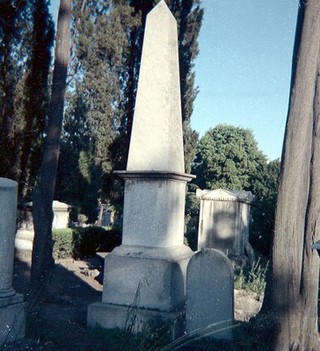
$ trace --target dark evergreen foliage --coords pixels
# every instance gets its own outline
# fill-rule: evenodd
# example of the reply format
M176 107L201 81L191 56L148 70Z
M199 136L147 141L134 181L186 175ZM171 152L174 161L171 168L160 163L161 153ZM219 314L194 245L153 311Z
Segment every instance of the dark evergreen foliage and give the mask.
M51 50L53 43L54 28L51 16L48 9L49 0L36 0L33 15L33 19L32 50L29 70L26 74L26 78L24 88L24 107L22 112L25 120L24 127L18 142L19 142L20 156L18 181L20 185L19 194L21 199L29 195L32 188L41 163L43 138L45 130L46 122L47 105L49 96L49 71L51 60Z
M0 175L17 180L19 185L19 199L30 194L40 163L42 139L45 127L46 108L48 97L48 89L49 69L51 61L51 50L53 42L53 23L48 10L49 0L15 1L1 1L0 8L0 103L1 108L0 119Z
M88 178L95 182L94 191L102 203L110 202L117 207L122 203L122 183L111 175L113 170L126 168L134 110L145 22L147 14L157 2L152 0L133 0L93 1L78 1L77 16L74 21L73 33L74 43L72 70L73 74L64 125L63 149L70 155L64 155L61 160L67 159L74 167L67 167L60 162L56 197L66 201L70 194L76 194L77 190L71 188L85 182L89 187ZM195 153L194 149L197 141L197 133L191 129L190 124L193 102L197 92L194 82L193 64L198 52L197 38L200 30L203 11L200 6L200 0L176 1L166 1L177 19L179 30L180 71L181 81L182 111L187 172ZM86 179L80 171L80 156L82 152L92 154L91 158L86 158L88 168L94 173ZM85 201L82 197L76 196L81 212Z
M267 159L259 149L257 143L251 130L243 128L226 125L219 125L211 129L201 138L197 148L197 155L193 164L192 172L197 176L195 183L202 189L215 189L222 188L234 191L240 190L251 191L255 197L255 200L252 207L252 218L250 240L255 249L259 251L266 256L269 256L272 243L274 227L275 209L280 168L280 162L276 160L268 163ZM191 236L190 231L195 231L194 226L189 229L188 235ZM186 208L189 212L193 210Z
M30 9L30 2L26 1L19 1L5 0L0 3L0 165L0 176L16 179L17 175L16 142L17 135L16 131L19 127L20 122L17 121L18 117L16 113L16 108L15 104L16 98L16 90L25 70L27 57L30 53L30 48L26 34L30 28L31 24Z

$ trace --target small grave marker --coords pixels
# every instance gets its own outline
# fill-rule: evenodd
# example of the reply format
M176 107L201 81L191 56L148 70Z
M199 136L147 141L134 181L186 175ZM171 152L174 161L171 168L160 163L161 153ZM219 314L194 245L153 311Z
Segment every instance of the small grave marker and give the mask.
M234 294L233 269L230 260L220 251L213 249L202 249L193 256L189 262L187 269L187 290L186 313L186 329L187 333L193 332L199 330L200 335L203 332L215 338L224 339L232 339L232 327L234 319ZM225 329L219 331L222 327Z

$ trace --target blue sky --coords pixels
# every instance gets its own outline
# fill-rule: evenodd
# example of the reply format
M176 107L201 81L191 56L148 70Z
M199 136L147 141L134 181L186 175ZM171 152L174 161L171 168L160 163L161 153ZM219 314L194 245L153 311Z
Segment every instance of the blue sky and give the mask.
M270 160L278 158L281 154L288 104L292 54L298 5L298 0L202 0L204 11L204 17L199 39L200 53L195 63L196 83L199 87L199 93L196 100L192 120L192 127L198 131L201 137L209 128L221 123L252 129L259 147ZM59 0L51 0L53 8L57 8Z
M195 69L196 73L196 81L200 91L197 97L192 118L192 127L202 135L209 129L220 123L224 123L252 129L259 147L270 160L280 157L281 155L285 124L287 116L292 55L298 6L298 0L201 0L205 11L199 41L200 53L196 61Z

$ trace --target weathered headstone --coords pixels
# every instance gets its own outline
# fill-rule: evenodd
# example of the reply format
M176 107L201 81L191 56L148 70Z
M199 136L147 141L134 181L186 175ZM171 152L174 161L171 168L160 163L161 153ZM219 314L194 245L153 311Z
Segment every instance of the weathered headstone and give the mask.
M19 208L18 213L18 221L17 230L15 238L15 256L19 259L23 261L29 262L32 254L34 235L34 230L32 212L32 206L33 208L32 202L28 202Z
M184 216L186 183L193 177L184 173L184 161L178 55L177 24L166 4L163 0L147 15L136 103L128 160L127 170L117 172L125 181L122 244L106 257L105 262L104 288L102 302L90 305L88 311L88 326L98 325L105 328L130 328L136 331L155 320L161 320L171 325L172 333L182 333L185 297L186 265L192 254L191 250L184 245ZM131 328L134 319L136 324Z
M198 237L198 249L207 248L213 248L221 251L234 260L240 263L245 263L247 259L253 260L253 251L249 243L250 206L254 198L250 191L232 191L220 189L210 190L197 191L197 196L200 200L199 228Z
M54 215L52 226L52 228L59 229L67 228L69 225L69 220L70 222L69 216L70 208L71 208L68 204L55 200L54 199L52 206L52 208Z
M28 202L21 208L19 212L19 216L18 227L15 239L15 243L16 255L19 259L29 261L32 254L34 235L33 216L32 218L33 202ZM71 206L56 200L54 200L52 206L54 216L52 226L54 229L58 229L67 228L69 224L69 214Z
M215 338L232 339L232 327L234 320L234 294L233 269L229 259L220 251L213 249L202 249L193 256L188 264L187 273L187 290L186 313L186 333L198 331L200 335L210 336Z
M16 293L12 286L14 258L14 244L16 224L17 192L17 182L4 178L0 178L0 345L24 337L25 333L25 306L22 295Z

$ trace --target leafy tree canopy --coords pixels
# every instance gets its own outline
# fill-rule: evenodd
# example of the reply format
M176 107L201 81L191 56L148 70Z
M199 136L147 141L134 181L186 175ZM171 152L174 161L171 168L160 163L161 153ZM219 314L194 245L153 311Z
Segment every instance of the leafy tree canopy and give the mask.
M198 186L203 189L213 189L222 188L232 190L243 190L250 191L255 195L256 200L252 208L251 242L255 249L266 256L270 253L274 229L275 211L280 164L279 160L268 162L266 156L259 150L258 145L251 130L229 125L221 124L209 130L200 140L197 148L197 152L192 171L198 177L195 181ZM193 231L196 226L197 225L193 225Z
M209 130L201 139L198 145L196 157L193 166L193 173L197 175L197 185L206 189L223 188L233 190L250 190L256 195L263 196L266 190L264 177L267 167L267 158L258 148L257 143L251 130L233 126L221 124Z

